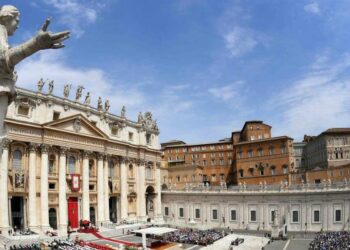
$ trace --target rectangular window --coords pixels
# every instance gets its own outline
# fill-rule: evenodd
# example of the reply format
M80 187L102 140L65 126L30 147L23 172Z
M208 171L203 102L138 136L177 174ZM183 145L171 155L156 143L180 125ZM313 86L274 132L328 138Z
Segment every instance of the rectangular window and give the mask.
M220 174L220 181L225 181L225 174Z
M210 147L210 150L214 150L215 148L214 144L213 146L212 144Z
M271 168L271 175L275 175L275 168Z
M231 210L230 219L232 221L236 221L237 219L237 217L236 210Z
M94 190L94 185L89 185L89 190L92 191Z
M248 157L253 157L253 150L249 150L248 153Z
M60 115L60 112L56 112L56 110L53 114L53 119L54 121L59 119Z
M184 208L179 208L179 217L182 218L184 217Z
M251 210L250 213L250 221L252 222L256 222L257 218L256 220L256 211L255 210Z
M270 221L272 223L274 223L276 213L275 210L271 210L271 214Z
M318 210L314 210L313 217L313 222L320 222L320 211Z
M336 209L335 212L335 222L341 222L342 221L342 217L341 210L340 209Z
M274 149L275 148L271 147L269 149L269 155L273 155L274 153Z
M195 210L195 219L200 219L200 210L201 209L197 208Z
M212 218L213 220L217 220L218 218L218 213L217 209L213 209L212 212Z
M28 116L29 112L29 108L28 106L24 106L20 105L18 108L18 113L19 115Z
M133 141L133 133L131 132L129 132L128 137L129 141Z
M292 222L297 223L295 222L299 222L299 211L295 210L293 211L292 212Z
M55 183L49 183L49 189L54 190L55 188Z
M165 216L169 216L169 207L165 207L164 210L164 214Z

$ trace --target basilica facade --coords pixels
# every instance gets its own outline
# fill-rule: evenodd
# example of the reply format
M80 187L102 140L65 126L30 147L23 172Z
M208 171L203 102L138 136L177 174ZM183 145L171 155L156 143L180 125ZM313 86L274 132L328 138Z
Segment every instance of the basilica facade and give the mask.
M99 226L108 223L124 220L133 220L144 221L149 218L155 221L162 219L161 202L160 164L161 156L158 138L159 132L157 125L150 112L140 113L137 121L132 121L126 118L126 107L122 108L119 116L109 113L110 105L108 99L104 104L99 97L97 107L92 107L89 92L84 101L80 101L83 88L79 87L72 101L69 97L70 86L66 85L62 97L53 95L53 81L49 86L47 93L43 93L43 82L38 81L38 91L33 91L17 88L17 96L8 108L5 124L6 128L6 136L1 146L0 201L0 232L5 235L10 228L29 228L33 230L46 230L50 228L66 231L69 224L73 228L79 227L79 220L89 220Z

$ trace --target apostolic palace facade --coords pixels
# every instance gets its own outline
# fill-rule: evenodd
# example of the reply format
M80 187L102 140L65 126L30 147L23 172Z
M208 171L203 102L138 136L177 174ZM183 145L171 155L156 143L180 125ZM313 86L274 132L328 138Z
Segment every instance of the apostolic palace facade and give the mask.
M89 220L97 225L129 219L143 221L150 218L156 221L162 219L161 204L160 161L161 155L158 138L159 132L157 125L150 112L139 114L138 121L132 121L126 118L126 107L122 108L120 115L114 115L108 112L110 106L108 100L103 104L100 97L96 108L90 106L90 93L81 102L82 86L78 87L74 100L69 99L70 86L66 85L62 97L53 95L53 82L50 83L48 93L43 93L43 81L38 82L38 92L17 88L17 96L9 106L5 122L7 130L7 135L2 144L0 184L0 232L5 235L9 228L29 228L34 230L59 229L65 232L69 223L73 229L79 227L79 220Z

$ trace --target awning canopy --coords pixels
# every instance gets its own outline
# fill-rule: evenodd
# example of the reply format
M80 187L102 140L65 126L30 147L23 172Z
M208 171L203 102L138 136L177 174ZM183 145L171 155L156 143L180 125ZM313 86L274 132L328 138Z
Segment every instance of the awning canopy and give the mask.
M173 232L179 230L177 229L170 228L164 227L151 227L147 228L133 231L135 233L140 233L151 234L160 236L167 233Z

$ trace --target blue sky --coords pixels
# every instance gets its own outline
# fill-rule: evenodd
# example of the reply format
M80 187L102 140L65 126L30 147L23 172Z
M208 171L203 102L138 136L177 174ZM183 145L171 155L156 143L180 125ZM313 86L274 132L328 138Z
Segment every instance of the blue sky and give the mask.
M231 131L240 130L246 120L261 120L273 126L273 136L288 135L300 141L304 134L318 134L330 127L350 127L350 1L301 1L258 0L244 1L180 0L176 1L146 0L139 1L119 0L91 1L75 0L38 0L28 1L18 0L5 2L17 6L21 12L20 28L10 40L11 44L18 44L32 37L47 17L52 17L51 31L71 30L72 36L66 43L66 48L53 51L44 51L18 65L17 70L19 74L18 86L34 89L39 78L56 80L55 94L62 96L63 84L70 83L75 87L81 84L92 93L94 106L99 95L110 99L112 112L119 114L122 105L126 105L128 118L135 120L139 111L151 111L159 123L161 140L180 139L190 143L213 141L230 136Z

